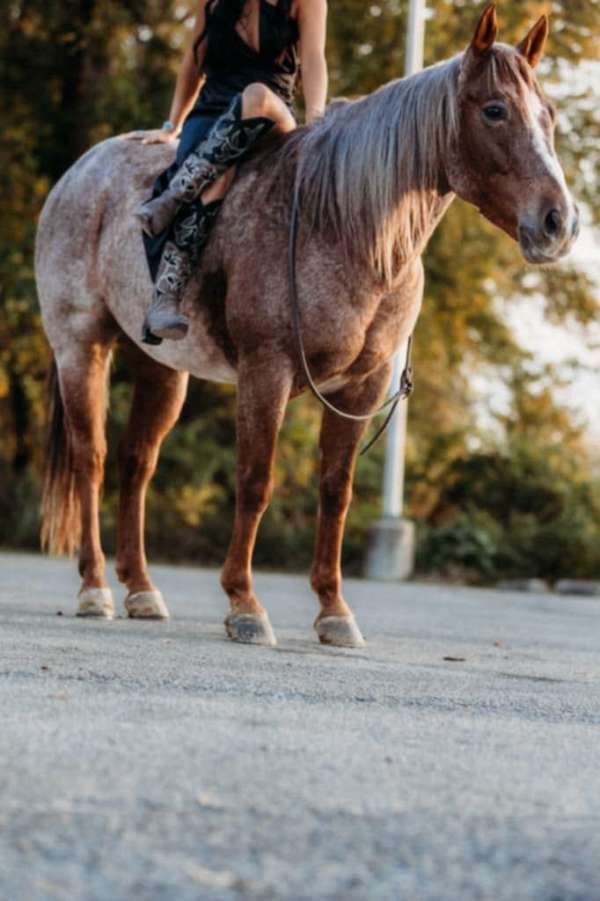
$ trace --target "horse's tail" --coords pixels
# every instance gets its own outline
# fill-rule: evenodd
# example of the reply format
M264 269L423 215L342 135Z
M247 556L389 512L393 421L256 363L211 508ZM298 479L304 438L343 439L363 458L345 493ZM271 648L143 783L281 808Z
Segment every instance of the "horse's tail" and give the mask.
M41 543L44 551L60 554L65 553L72 554L78 546L80 537L80 509L76 490L72 451L65 416L56 363L53 358L48 375L47 384L48 410L49 411L45 454L45 468L42 498L42 508Z

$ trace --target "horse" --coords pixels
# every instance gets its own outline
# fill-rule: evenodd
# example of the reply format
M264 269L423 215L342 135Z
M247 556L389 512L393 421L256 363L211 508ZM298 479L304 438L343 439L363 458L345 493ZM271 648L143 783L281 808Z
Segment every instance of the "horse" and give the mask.
M341 418L325 407L320 430L320 480L317 537L310 581L321 605L314 626L321 643L350 647L363 645L361 631L342 593L340 557L357 448L367 423L358 417L375 409L387 392L394 353L413 331L421 305L424 277L421 257L428 239L456 195L477 207L486 218L517 241L525 260L533 264L554 262L568 252L578 232L578 213L554 149L555 112L533 74L548 35L548 21L542 16L516 48L497 41L498 24L494 5L482 13L469 46L459 55L351 101L334 102L322 120L296 130L265 147L240 168L182 304L191 322L187 339L151 347L141 342L143 316L151 297L151 285L134 211L173 156L173 147L143 146L116 136L92 148L67 171L48 196L40 218L36 243L36 275L44 327L53 353L49 395L50 422L42 506L42 546L53 552L79 551L78 615L110 617L115 613L100 540L99 504L106 450L105 417L109 361L116 342L125 347L135 381L130 417L119 446L120 497L115 571L127 590L124 609L131 618L165 619L170 615L164 599L149 577L144 547L144 498L164 438L178 420L189 376L237 385L236 517L220 581L230 601L225 629L231 640L272 646L276 641L268 615L253 590L251 562L258 527L273 490L272 468L278 433L289 399L307 390L290 303L286 249L294 199L298 209L296 283L305 356L316 385L329 402L357 419Z

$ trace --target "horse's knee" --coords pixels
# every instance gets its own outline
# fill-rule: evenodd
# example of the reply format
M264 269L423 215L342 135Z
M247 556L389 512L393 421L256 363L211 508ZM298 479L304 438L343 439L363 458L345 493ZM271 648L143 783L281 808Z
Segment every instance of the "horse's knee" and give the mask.
M272 495L273 487L273 481L269 465L257 464L242 468L239 475L237 497L238 507L241 511L254 514L263 512L268 505Z
M245 88L242 94L242 101L244 118L261 116L273 118L277 108L277 98L267 86L261 83L252 83Z

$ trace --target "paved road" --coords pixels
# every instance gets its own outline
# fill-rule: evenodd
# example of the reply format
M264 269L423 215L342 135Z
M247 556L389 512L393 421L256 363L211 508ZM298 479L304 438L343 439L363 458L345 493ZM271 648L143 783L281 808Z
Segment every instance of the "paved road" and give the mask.
M305 579L261 574L257 582L280 640L277 650L233 645L222 637L223 600L214 571L156 567L156 576L175 617L171 623L93 622L73 618L76 581L72 563L25 556L0 555L0 898L4 899L187 899L400 899L408 901L567 901L600 900L600 601L424 586L349 582L346 591L369 643L363 651L319 648L309 628L316 609Z

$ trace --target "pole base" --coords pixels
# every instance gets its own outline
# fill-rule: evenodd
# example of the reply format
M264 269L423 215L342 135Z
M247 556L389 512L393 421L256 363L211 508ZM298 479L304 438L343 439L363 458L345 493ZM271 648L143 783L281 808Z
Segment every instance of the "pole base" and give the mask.
M368 548L365 570L366 578L391 581L406 579L413 573L415 558L415 528L413 522L405 518L388 516L382 518L373 524L369 531Z

